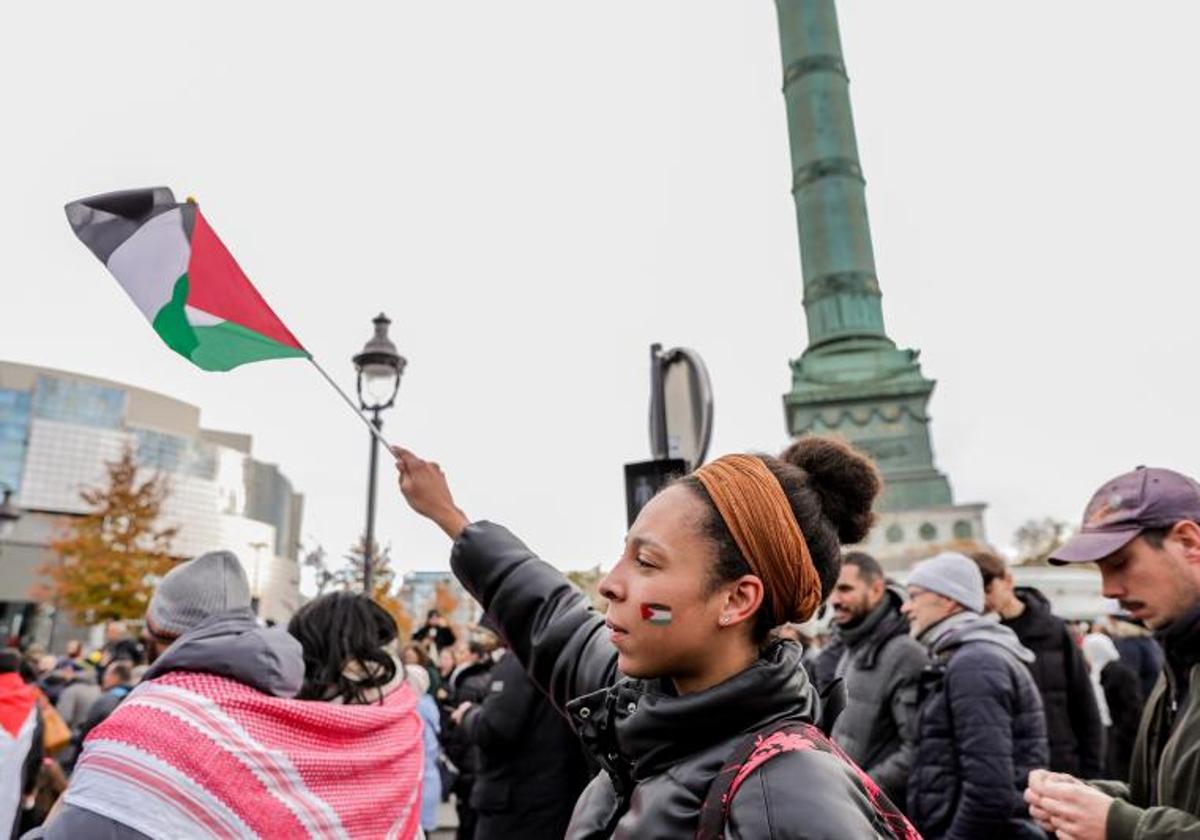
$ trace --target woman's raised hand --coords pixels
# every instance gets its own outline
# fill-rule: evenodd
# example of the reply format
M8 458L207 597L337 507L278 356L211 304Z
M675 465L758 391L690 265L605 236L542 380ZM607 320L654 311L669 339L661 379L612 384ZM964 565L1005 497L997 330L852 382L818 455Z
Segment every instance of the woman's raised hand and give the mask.
M457 539L470 521L455 504L444 474L437 463L424 461L412 452L396 446L393 450L399 475L399 487L407 502L413 510L431 520L453 539Z

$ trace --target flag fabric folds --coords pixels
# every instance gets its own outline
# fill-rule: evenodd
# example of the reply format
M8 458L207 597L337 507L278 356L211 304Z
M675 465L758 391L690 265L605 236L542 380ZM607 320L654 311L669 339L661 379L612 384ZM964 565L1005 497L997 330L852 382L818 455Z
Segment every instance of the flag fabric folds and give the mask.
M168 346L204 370L225 371L246 363L274 358L309 357L308 353L258 293L193 202L177 203L170 188L161 187L108 193L72 202L65 207L68 220L77 237L103 262Z

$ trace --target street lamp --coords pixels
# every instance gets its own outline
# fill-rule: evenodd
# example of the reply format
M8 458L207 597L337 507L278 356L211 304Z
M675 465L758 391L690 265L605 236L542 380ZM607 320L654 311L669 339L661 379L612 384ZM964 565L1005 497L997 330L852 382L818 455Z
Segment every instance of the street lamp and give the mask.
M21 518L22 512L12 500L13 490L5 485L0 485L4 487L3 492L3 499L0 503L0 539L8 539L14 531L17 521Z
M361 410L372 412L371 421L377 431L382 428L381 412L393 406L407 361L399 354L395 345L387 335L391 321L382 313L373 319L374 333L361 352L352 357L357 373L357 392ZM364 543L364 591L369 598L373 592L374 532L378 446L375 435L369 435L369 472L366 529Z

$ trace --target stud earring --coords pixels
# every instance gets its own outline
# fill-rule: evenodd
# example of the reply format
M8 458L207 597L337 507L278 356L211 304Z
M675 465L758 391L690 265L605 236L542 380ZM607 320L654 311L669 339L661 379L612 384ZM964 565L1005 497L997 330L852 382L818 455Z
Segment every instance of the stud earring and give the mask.
M729 620L727 616L722 616L719 621L720 625L724 625L728 624L728 620Z

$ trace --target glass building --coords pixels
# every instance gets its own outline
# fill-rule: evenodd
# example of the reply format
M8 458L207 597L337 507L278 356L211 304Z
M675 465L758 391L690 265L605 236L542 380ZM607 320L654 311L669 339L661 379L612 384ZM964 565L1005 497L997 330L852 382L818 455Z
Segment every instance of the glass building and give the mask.
M163 522L180 528L171 550L183 559L217 548L230 549L242 559L262 616L283 622L299 607L299 540L304 500L277 466L253 459L249 435L202 428L199 408L164 395L79 374L0 361L0 488L9 487L24 513L11 537L0 544L0 631L8 639L30 636L30 616L52 614L52 605L38 605L30 592L38 577L36 567L54 559L47 546L71 516L89 512L80 490L106 484L105 465L129 449L148 476L156 472L168 476L171 488L162 513Z

